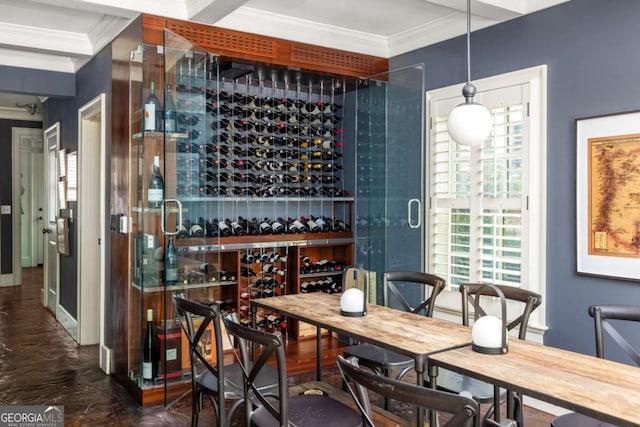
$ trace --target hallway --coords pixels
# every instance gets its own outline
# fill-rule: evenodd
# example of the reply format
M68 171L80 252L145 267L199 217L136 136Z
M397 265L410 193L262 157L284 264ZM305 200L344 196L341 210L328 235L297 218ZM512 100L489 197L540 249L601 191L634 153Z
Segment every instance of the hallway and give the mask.
M79 347L41 304L42 268L23 268L23 286L0 288L0 405L64 405L65 426L188 426L190 421L190 396L186 396L171 408L155 407L140 408L121 385L101 371L98 366L98 345ZM201 425L212 425L214 421L210 411L204 410Z

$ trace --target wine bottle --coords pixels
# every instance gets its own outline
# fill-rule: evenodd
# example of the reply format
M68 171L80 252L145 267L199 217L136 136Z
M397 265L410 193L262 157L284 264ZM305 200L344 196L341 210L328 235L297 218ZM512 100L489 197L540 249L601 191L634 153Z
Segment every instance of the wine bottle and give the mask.
M284 234L286 230L283 224L286 222L281 218L277 218L279 219L274 220L270 223L273 235L274 234Z
M162 108L160 102L155 93L155 82L151 81L150 84L150 93L145 101L144 110L144 131L161 131L161 126Z
M165 282L169 284L173 283L177 283L178 279L178 259L173 242L173 237L169 235L168 239L169 239L166 253L165 254Z
M220 237L221 236L226 237L231 235L232 231L226 221L221 221L215 220L215 224L216 223L219 230Z
M165 132L175 132L177 127L176 128L176 123L177 113L175 103L173 99L173 95L171 85L167 85L167 89L165 95L164 123Z
M237 220L229 221L230 220L225 220L230 227L233 232L234 235L236 235L240 236L245 234L245 232Z
M202 223L198 222L199 223L194 223L190 228L189 233L191 237L204 237L205 235L205 231L203 228L203 221Z
M320 229L320 230L324 232L328 232L329 230L329 224L325 221L323 217L315 217L311 214L311 220L313 220Z
M246 264L250 264L255 262L255 257L252 252L247 252L243 254L241 258L241 262Z
M150 208L158 208L161 206L163 199L164 185L164 181L160 171L160 163L159 156L154 156L152 173L149 181L148 192L148 202Z
M274 232L273 228L268 219L269 218L264 218L259 224L259 230L260 234L266 235L267 234L271 234Z
M157 354L156 345L153 332L153 309L147 309L147 327L145 339L143 347L142 377L145 382L151 382L157 376L158 365L156 357Z
M241 225L245 230L246 234L251 235L256 235L260 234L260 230L257 222L255 218L251 219L252 220L241 218L243 217L239 217L239 222Z
M301 217L302 222L303 222L308 230L308 231L313 233L321 231L321 229L319 225L314 221L312 217L310 218Z
M189 232L187 228L184 224L180 224L178 227L178 231L177 238L185 238L189 237Z
M251 277L256 276L256 273L250 268L243 266L241 266L241 276L246 277Z
M218 222L213 220L207 220L205 223L205 228L207 237L218 237L219 235Z

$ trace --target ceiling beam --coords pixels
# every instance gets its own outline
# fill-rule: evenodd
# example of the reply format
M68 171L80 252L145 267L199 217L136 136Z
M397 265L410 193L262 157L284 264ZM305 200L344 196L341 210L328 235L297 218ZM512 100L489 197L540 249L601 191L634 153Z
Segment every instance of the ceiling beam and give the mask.
M141 13L145 13L185 20L187 19L187 12L185 0L33 0L31 1L51 6L63 7L73 10L78 10L122 17L131 19Z
M472 17L475 16L498 22L515 18L524 14L524 5L527 0L471 0L471 9ZM466 14L467 10L467 0L424 0L450 9Z
M193 21L208 24L213 24L235 11L249 1L247 0L186 0L187 19Z
M11 47L24 50L54 54L91 57L94 53L93 46L86 34L84 34L26 26L1 22L0 25L0 44L6 47Z

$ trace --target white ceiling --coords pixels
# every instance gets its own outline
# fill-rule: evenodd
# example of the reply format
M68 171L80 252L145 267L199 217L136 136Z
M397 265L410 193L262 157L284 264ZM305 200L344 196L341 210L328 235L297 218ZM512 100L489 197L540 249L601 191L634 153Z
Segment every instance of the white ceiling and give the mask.
M463 34L466 30L466 0L0 0L0 65L40 69L73 73L98 52L139 13L147 13L297 41L378 56L390 57ZM562 3L569 0L471 0L472 30L479 29ZM0 97L0 106L5 97Z

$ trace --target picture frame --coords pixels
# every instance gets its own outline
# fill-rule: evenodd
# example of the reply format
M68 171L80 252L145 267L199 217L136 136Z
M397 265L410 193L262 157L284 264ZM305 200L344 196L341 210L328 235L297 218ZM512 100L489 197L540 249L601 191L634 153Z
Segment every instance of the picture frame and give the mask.
M577 273L580 274L628 280L640 280L640 154L640 111L630 111L606 115L576 119L576 152L577 156L576 173L576 227Z
M67 202L73 202L77 201L77 151L74 151L67 154L66 180L67 188Z
M63 209L67 209L67 204L66 181L67 180L63 179L57 182L58 200L58 208L62 210Z
M58 156L58 178L62 178L66 177L66 164L67 158L66 153L66 149L59 149Z
M58 253L66 256L70 255L69 240L69 235L68 218L56 217L56 238Z

